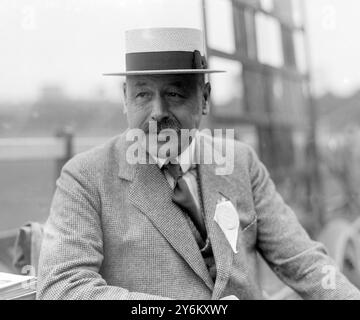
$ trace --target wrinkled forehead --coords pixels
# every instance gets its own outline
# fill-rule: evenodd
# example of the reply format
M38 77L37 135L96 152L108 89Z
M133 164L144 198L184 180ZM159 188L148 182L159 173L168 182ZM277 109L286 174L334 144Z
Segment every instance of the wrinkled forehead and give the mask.
M160 87L167 86L172 86L184 88L197 88L196 84L201 80L202 75L194 74L168 74L164 75L146 75L126 76L126 82L127 86L133 87L152 86Z

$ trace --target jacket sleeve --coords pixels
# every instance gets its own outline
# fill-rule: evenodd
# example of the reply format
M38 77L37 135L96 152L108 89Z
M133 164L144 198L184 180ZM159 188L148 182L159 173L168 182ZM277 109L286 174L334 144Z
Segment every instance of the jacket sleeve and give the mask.
M133 299L146 300L167 299L163 297L134 292L130 292L125 288L109 286L99 273L103 259L103 246L101 220L101 201L97 191L96 179L96 172L86 172L85 168L90 168L80 164L84 161L73 159L65 165L57 182L57 188L54 195L48 220L45 226L44 237L40 255L37 292L37 299L94 299L129 300Z
M325 247L320 243L313 241L299 223L295 214L285 203L277 191L265 167L260 161L254 151L250 149L249 167L255 208L257 216L257 242L258 250L281 280L296 291L303 299L360 299L360 293L337 268L334 261L328 256Z

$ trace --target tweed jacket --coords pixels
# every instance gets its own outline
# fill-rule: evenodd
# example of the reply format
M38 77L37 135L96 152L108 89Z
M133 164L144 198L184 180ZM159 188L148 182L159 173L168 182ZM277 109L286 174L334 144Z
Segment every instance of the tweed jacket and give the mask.
M57 188L52 202L50 214L45 228L39 264L37 299L219 299L228 295L234 295L241 299L263 299L257 268L257 251L261 254L279 277L305 299L360 299L360 293L340 272L336 271L336 287L330 289L323 286L324 267L334 265L321 244L311 240L299 223L295 215L278 194L267 170L250 147L240 142L235 142L234 170L230 175L216 175L215 165L199 164L199 174L205 214L205 220L216 263L217 275L215 284L210 276L184 213L171 199L172 191L164 175L156 164L128 164L125 156L128 145L124 133L102 145L84 153L78 154L65 165L57 182ZM214 219L217 202L224 197L228 198L236 209L240 223L237 241L237 254L233 251L223 232ZM210 144L213 138L207 137Z

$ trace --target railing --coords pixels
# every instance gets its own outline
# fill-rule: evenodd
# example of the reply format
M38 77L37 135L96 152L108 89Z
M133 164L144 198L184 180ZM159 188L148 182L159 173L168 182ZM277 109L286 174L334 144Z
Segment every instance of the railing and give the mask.
M110 138L108 137L89 137L83 138L79 137L75 137L70 133L59 133L56 137L36 138L0 138L0 161L19 161L42 160L53 160L57 162L56 169L56 177L59 174L62 167L73 155L91 148L104 142Z
M55 160L61 158L69 154L68 150L69 138L53 137L55 138L0 138L0 161L34 160ZM70 142L72 146L73 154L84 151L92 147L100 144L106 141L108 137L85 138L71 137Z

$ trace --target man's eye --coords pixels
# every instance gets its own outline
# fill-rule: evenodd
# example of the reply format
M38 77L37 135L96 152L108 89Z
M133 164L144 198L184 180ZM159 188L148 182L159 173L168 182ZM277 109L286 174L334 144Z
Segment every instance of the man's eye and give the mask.
M148 96L150 94L147 92L139 92L136 96L136 98L144 98Z
M170 92L167 94L171 97L183 97L183 96L176 92Z

